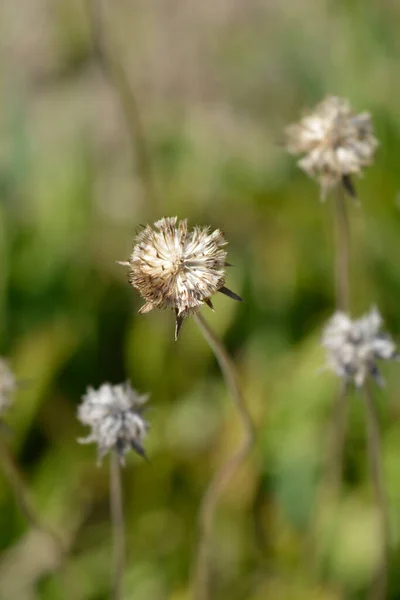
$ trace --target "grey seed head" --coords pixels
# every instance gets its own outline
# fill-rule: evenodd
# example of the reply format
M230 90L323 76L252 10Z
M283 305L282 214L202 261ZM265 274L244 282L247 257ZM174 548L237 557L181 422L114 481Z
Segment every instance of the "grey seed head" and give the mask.
M148 432L148 424L142 415L148 395L140 395L131 387L130 382L114 385L107 383L102 384L98 390L89 387L78 409L78 418L82 424L91 427L91 433L85 438L77 440L81 443L98 443L98 457L99 463L109 451L115 450L119 455L121 463L124 464L126 453L132 449L145 458L142 442Z
M350 382L354 382L357 387L362 387L368 375L372 377L378 385L382 385L383 381L377 365L377 360L392 360L398 358L396 346L389 334L381 333L382 318L376 307L356 321L352 319L346 314L342 312L336 312L327 323L322 336L322 344L326 349L328 357L328 366L339 376Z

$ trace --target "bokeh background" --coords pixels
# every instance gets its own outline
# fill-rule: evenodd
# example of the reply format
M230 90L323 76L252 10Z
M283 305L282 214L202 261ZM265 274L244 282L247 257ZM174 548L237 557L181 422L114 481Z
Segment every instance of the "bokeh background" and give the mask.
M327 448L326 440L337 383L331 374L320 370L325 358L319 343L321 328L334 309L332 204L319 201L319 190L284 152L283 128L329 93L347 96L357 111L371 111L380 144L376 162L356 184L361 202L349 202L352 236L352 307L355 316L377 303L393 336L399 340L400 128L400 4L394 0L205 0L115 0L101 3L102 37L114 58L112 70L102 67L93 16L84 0L1 0L0 13L0 353L9 359L22 384L1 434L14 453L39 514L67 540L71 551L63 567L58 570L49 538L27 525L2 474L0 480L0 598L19 600L101 600L109 597L111 558L107 460L96 468L96 448L76 443L87 431L76 421L76 408L87 386L130 379L139 392L151 392L151 429L146 446L151 466L132 453L123 472L128 544L125 598L135 600L189 600L192 561L197 541L196 516L207 481L238 444L242 430L213 356L193 322L186 321L177 344L173 339L173 313L136 314L141 304L116 261L129 258L137 225L167 214L222 228L230 242L228 286L244 297L242 306L222 296L215 299L215 312L203 311L233 355L257 432L255 449L221 498L216 518L213 554L214 598L234 600L335 600L345 589L349 598L364 598L379 558L378 518L370 485L362 404L352 395L342 495L337 505L319 502ZM390 506L392 544L389 598L400 598L400 445L399 366L383 366L387 387L376 394L383 439L384 472ZM140 119L146 159L132 145L131 125ZM137 106L128 108L121 90L127 82ZM310 549L311 532L316 532L316 548Z

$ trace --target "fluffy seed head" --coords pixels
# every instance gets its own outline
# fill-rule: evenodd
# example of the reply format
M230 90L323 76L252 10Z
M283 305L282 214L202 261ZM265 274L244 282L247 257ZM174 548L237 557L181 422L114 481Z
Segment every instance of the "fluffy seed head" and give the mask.
M7 362L0 358L0 416L8 409L11 404L13 399L13 395L17 387L17 383L16 379Z
M357 115L351 108L348 100L333 96L327 96L316 108L297 123L289 126L286 130L288 151L293 154L305 154L298 164L307 174L316 179L321 186L322 198L335 185L343 183L348 192L355 194L351 181L352 175L361 173L362 168L371 165L378 143L374 134L370 114L366 112Z
M131 387L130 382L121 385L102 384L98 390L89 387L78 409L78 418L83 424L91 427L91 432L88 437L77 440L81 443L98 443L98 457L99 463L108 451L116 451L119 455L121 463L124 464L125 454L132 449L145 458L142 442L148 430L148 424L144 419L142 414L148 395L141 396Z
M193 314L205 303L212 308L211 297L219 291L237 300L241 300L238 296L224 287L226 262L227 253L224 249L227 243L222 232L218 229L212 232L209 227L194 227L193 231L188 231L187 219L177 222L177 217L159 219L152 227L148 225L139 232L132 254L129 261L120 263L130 268L129 280L133 287L137 289L146 302L139 311L140 315L148 312L155 307L161 309L174 309L176 316L176 338L184 318Z
M371 375L380 386L383 382L376 363L377 359L389 360L398 358L396 347L390 336L381 332L382 318L377 309L374 308L360 319L352 321L348 315L342 312L336 312L328 322L324 330L322 342L328 353L328 363L330 367L339 377L343 377L347 381L353 381L359 388L363 385L367 376Z

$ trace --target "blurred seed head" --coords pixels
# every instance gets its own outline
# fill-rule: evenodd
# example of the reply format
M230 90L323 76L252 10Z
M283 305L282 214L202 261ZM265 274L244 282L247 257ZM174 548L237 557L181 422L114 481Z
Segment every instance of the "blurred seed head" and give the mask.
M14 393L17 387L17 381L14 374L5 360L0 359L0 418L3 414L9 407L12 404Z
M142 415L148 395L140 395L131 387L130 382L118 385L104 384L97 390L89 387L78 409L78 419L85 425L90 426L92 430L88 437L77 440L81 443L98 443L98 461L101 462L102 458L110 451L117 451L122 465L125 460L125 454L132 449L142 457L146 458L142 443L148 429L148 424Z
M377 359L385 360L398 359L396 347L389 334L381 333L382 318L378 310L374 307L371 311L357 320L352 321L348 315L342 312L336 312L328 322L323 332L322 345L326 348L328 355L328 364L335 373L349 382L353 381L360 388L370 374L379 386L384 383L377 366Z
M226 253L225 248L227 242L219 229L211 232L209 227L194 227L193 231L188 231L187 219L177 222L177 217L159 219L152 227L148 225L139 232L132 254L129 261L119 263L130 268L129 279L132 286L137 289L146 302L138 312L143 315L154 308L165 309L174 309L176 317L176 340L184 318L196 313L205 303L212 309L211 297L217 292L221 292L236 300L242 299L225 287Z
M351 108L348 100L334 96L327 96L316 108L297 123L288 127L286 131L288 151L293 154L306 154L298 163L300 168L320 184L322 199L330 189L339 184L343 184L345 188L351 195L356 195L351 180L352 175L360 175L362 168L372 163L378 142L374 134L370 113L365 112L357 115Z

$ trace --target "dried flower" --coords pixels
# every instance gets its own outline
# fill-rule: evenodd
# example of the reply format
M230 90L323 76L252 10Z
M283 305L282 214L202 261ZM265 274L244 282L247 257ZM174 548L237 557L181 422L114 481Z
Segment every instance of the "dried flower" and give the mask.
M227 243L222 232L218 229L210 233L210 227L197 227L188 232L187 219L177 222L177 217L161 219L154 224L154 228L148 225L139 232L130 260L119 264L130 267L129 280L132 286L137 289L146 302L139 311L140 315L146 313L155 307L161 309L171 308L175 311L176 319L175 339L177 339L184 318L194 314L205 303L212 309L211 297L219 291L233 299L241 301L241 298L225 287L225 268L230 265L226 262L227 253L224 249Z
M106 383L100 386L98 390L89 387L78 410L78 419L85 425L91 426L92 430L88 437L77 440L81 443L90 443L94 442L98 444L98 458L100 462L107 452L114 450L118 452L122 465L124 462L125 454L132 449L146 459L142 443L148 429L148 424L141 415L149 395L140 396L127 381L125 384L113 385Z
M359 388L363 385L368 375L372 376L380 386L383 382L376 363L377 359L389 360L398 358L396 347L390 336L380 331L383 321L378 309L374 308L360 319L352 321L348 315L342 312L336 312L325 327L322 342L328 353L328 364L337 375L344 378L348 381L354 381Z
M12 403L13 395L16 389L17 385L17 381L7 362L0 358L0 416L5 412Z
M329 189L341 182L347 191L355 197L355 192L351 179L352 174L360 174L362 168L371 165L378 142L374 135L370 114L366 112L356 115L347 100L333 96L328 96L309 114L298 123L290 126L286 130L288 151L293 154L303 154L307 155L298 162L300 168L320 183L323 199Z

